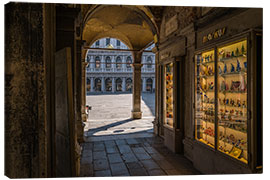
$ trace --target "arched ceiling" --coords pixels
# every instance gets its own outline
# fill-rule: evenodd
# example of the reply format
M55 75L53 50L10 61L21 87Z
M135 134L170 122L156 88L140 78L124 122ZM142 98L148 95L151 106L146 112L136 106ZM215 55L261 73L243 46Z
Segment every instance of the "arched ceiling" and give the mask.
M106 37L110 37L119 39L125 43L129 48L139 50L143 48L148 44L153 41L153 36L157 33L155 24L154 23L153 17L150 11L147 11L147 8L134 6L110 5L100 5L90 9L90 11L85 18L83 33L83 40L86 40L87 44L90 45L98 39Z

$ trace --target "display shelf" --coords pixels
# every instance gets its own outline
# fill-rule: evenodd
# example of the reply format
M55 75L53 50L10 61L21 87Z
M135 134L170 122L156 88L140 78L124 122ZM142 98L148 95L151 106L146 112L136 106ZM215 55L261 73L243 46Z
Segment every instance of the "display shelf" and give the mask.
M246 55L242 55L238 56L230 57L220 58L219 61L224 63L229 61L242 60L246 60L247 56L246 58Z
M235 72L225 73L219 74L220 76L225 78L229 76L234 76L247 75L247 72L243 71L238 71L240 72Z
M204 65L205 66L215 62L216 61L211 61L207 62L203 62L197 64L199 65Z
M164 118L164 124L169 126L173 127L173 116L174 118L173 109L173 90L173 63L170 63L165 66L165 82L164 80L165 86L165 97L164 95L165 101L165 112L166 116Z

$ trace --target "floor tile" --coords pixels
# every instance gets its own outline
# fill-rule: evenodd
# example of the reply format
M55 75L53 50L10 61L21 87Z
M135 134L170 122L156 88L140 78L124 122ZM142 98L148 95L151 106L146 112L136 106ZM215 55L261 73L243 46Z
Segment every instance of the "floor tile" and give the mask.
M122 155L122 159L123 159L125 163L130 162L137 162L138 160L133 153L125 153L123 154Z
M119 153L115 153L113 154L108 154L108 159L110 164L114 163L118 163L123 162L123 161Z
M107 160L108 159L101 159L97 160L94 160L94 170L108 170L109 168L109 164Z
M109 170L101 170L99 171L95 171L94 174L96 177L105 177L112 176L111 173L111 171Z
M107 159L106 154L106 152L104 151L95 151L97 152L93 152L93 158L94 160L103 159Z
M145 160L141 161L141 162L145 168L149 171L150 170L156 169L160 169L160 168L157 163L156 163L152 160Z
M124 175L125 175L129 174L127 169L124 163L117 163L113 164L110 164L110 166L112 173L113 176Z

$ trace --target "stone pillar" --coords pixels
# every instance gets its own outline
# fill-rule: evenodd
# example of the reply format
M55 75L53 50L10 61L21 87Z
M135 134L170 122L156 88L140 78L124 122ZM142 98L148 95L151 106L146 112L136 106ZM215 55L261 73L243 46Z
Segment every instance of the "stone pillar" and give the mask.
M112 80L112 92L114 93L116 88L115 87L115 77L113 77Z
M141 83L143 83L142 87L142 91L145 92L146 92L146 77L143 77L143 82Z
M101 82L101 91L104 92L105 92L105 79L106 78L102 77Z
M90 58L90 68L95 68L95 61L94 56L91 55Z
M126 90L126 78L124 78L126 77L122 78L122 92L125 92Z
M142 115L141 108L141 68L142 66L141 61L141 57L142 53L137 52L133 52L134 62L132 65L133 69L133 90L132 107L132 118L135 119L141 119Z
M91 83L90 81L91 85L91 87L90 92L94 92L94 78L92 76L90 79Z
M106 66L105 61L105 56L101 56L101 66L100 64L101 69L103 69L104 70Z

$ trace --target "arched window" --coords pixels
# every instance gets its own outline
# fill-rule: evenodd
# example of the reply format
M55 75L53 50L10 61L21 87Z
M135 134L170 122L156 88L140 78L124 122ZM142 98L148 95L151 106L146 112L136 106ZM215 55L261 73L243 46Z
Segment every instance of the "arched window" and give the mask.
M121 65L122 61L120 57L119 55L116 59L116 68L119 69L122 67L122 63Z
M115 84L116 82L116 91L122 91L122 79L121 78L117 78Z
M101 57L97 56L95 58L95 66L96 68L100 68L101 60L100 62L100 58Z
M96 78L95 81L95 91L101 91L101 80L98 78Z
M127 78L126 81L126 91L127 91L131 92L132 90L132 79L131 78Z
M106 62L106 68L111 68L111 60L109 56L107 56L105 60Z
M106 92L107 91L112 91L112 82L111 78L107 78L105 81Z
M147 68L152 68L152 59L150 55L147 59Z
M131 66L132 60L130 56L128 56L126 62L126 66L127 68L131 68Z
M149 77L146 81L146 91L152 92L152 90L153 80L150 78Z

